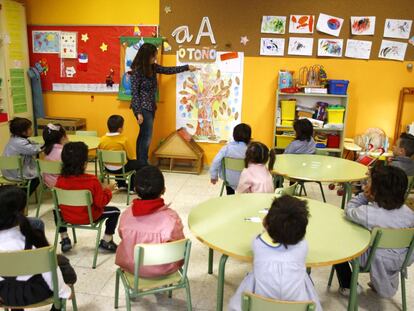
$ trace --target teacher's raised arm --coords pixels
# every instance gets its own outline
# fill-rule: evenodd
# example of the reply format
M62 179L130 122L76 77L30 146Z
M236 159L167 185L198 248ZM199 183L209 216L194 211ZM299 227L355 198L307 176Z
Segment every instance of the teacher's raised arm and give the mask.
M157 74L175 74L190 70L191 71L197 70L196 66L188 65L173 67L164 67L156 63L157 55L158 52L156 46L145 42L140 48L131 66L132 71L131 80L131 88L132 94L131 107L140 127L140 131L137 140L136 147L137 159L140 165L144 166L148 164L148 152L151 141L155 114L157 108L156 104L157 82Z

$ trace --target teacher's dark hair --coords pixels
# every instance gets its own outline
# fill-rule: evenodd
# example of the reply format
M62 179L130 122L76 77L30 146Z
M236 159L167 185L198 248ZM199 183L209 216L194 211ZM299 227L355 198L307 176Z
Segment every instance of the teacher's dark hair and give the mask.
M147 77L151 77L155 75L155 70L154 69L155 65L150 63L151 58L156 56L157 52L157 48L155 45L148 43L144 43L140 48L134 59L132 63L131 68L133 72L139 71L143 73L143 75Z

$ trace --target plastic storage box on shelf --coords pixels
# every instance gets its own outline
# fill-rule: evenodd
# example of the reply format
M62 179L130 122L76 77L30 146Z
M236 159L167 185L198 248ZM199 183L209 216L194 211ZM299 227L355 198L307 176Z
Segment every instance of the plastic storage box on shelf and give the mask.
M294 120L295 118L296 104L296 100L281 100L281 114L282 120Z
M283 149L287 147L295 138L295 136L285 135L276 135L276 148L280 148Z
M328 123L331 124L343 124L344 120L345 107L338 107L332 106L334 107L330 107L327 109L328 115Z
M328 80L328 92L329 94L342 95L346 95L349 82L348 80Z

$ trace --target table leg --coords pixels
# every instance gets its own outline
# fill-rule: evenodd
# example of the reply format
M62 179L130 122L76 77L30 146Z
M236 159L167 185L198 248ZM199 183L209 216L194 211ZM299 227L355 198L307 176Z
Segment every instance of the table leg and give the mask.
M208 263L208 274L212 274L213 272L213 264L214 254L214 250L210 248L209 247Z
M344 209L344 208L346 204L352 197L352 187L350 183L349 182L345 182L344 184L343 182L344 192L342 198L341 208Z
M352 269L352 273L350 289L350 293L348 305L348 311L357 311L358 309L358 295L357 290L358 282L359 268L360 270L359 258L355 258L355 259L351 261Z
M216 311L222 311L223 309L224 286L225 274L225 265L228 258L228 256L223 254L221 257L219 265L218 278L217 297L216 307Z

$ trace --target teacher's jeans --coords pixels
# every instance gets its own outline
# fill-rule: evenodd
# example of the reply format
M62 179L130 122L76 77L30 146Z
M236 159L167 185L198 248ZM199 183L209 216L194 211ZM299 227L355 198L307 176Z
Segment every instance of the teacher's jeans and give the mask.
M137 139L136 148L137 159L140 166L144 166L149 164L148 159L148 152L152 137L154 117L155 117L155 111L150 111L143 109L142 111L143 119L144 119L142 124L140 124L140 131Z

